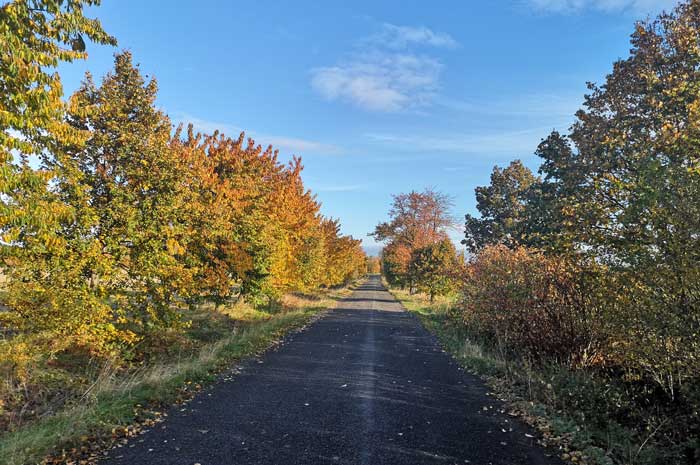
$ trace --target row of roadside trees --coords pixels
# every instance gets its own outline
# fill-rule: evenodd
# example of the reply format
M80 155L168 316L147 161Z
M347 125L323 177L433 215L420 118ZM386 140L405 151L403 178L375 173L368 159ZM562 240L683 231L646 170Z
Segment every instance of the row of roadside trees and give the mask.
M60 63L86 58L85 41L115 45L117 41L103 30L98 21L85 17L82 10L98 1L14 0L0 6L0 259L3 281L0 327L9 337L1 342L0 358L13 370L20 370L19 346L55 353L68 347L80 347L92 353L119 354L161 330L175 330L185 324L181 310L209 299L219 304L241 298L260 306L293 291L307 292L344 283L365 271L365 256L358 240L341 234L339 221L321 216L319 203L302 182L300 158L283 164L272 147L264 148L242 135L232 139L220 133L198 134L191 126L175 128L166 114L156 107L157 83L142 74L129 52L117 53L113 70L98 85L89 74L81 86L69 99L63 99L60 76L54 69Z
M578 272L572 291L588 290L570 302L576 304L589 337L585 344L569 347L571 361L623 366L635 376L659 386L672 400L678 397L687 383L700 377L700 111L700 0L682 2L675 11L638 25L632 37L631 56L616 63L603 86L589 85L590 90L568 135L552 132L535 151L541 162L538 177L517 160L505 168L494 168L490 185L475 189L480 218L467 215L465 244L476 259L489 247L498 246L505 256L522 248L546 261L563 261Z

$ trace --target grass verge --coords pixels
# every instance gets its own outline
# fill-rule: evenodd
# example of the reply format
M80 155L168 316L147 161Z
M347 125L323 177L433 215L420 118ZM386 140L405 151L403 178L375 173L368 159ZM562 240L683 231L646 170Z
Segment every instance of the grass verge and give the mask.
M239 360L261 353L278 343L285 334L304 326L326 309L334 307L336 302L350 293L351 287L312 296L286 296L281 306L265 313L240 304L224 309L203 308L191 316L193 322L186 335L193 343L191 349L158 357L133 370L120 371L104 366L78 396L63 404L61 409L24 424L0 437L0 464L17 465L43 463L65 463L72 460L88 463L101 457L109 446L137 434L142 427L151 425L162 418L164 409L173 404L188 399L204 385L215 380L217 375Z

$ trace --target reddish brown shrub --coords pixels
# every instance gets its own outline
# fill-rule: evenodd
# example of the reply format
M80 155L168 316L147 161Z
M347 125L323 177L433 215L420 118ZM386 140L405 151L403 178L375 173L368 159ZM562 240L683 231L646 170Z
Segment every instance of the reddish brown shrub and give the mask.
M469 263L464 286L462 303L458 308L460 318L469 327L490 338L503 350L522 353L536 360L551 359L574 366L589 365L599 362L593 313L594 305L581 278L585 271L565 259L549 257L535 250L520 248L513 250L501 245L487 247Z

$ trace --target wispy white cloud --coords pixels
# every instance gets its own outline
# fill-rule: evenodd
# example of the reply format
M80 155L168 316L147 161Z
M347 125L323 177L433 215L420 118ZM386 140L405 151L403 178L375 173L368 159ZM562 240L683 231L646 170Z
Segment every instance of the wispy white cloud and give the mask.
M474 154L490 156L525 156L533 153L542 138L546 136L554 127L538 127L520 130L473 134L447 134L439 136L425 137L421 135L400 135L384 133L369 133L364 135L366 139L377 144L390 145L394 150L410 152Z
M576 112L582 106L583 100L582 94L531 93L504 97L494 97L488 100L478 99L454 99L442 97L435 99L435 104L441 107L461 113L471 113L481 115L512 117L541 117L571 120Z
M422 106L429 102L436 90L439 76L442 66L438 61L430 57L410 54L397 54L374 51L356 56L347 62L331 67L318 68L312 71L312 87L326 99L344 101L370 111L395 112L409 108Z
M181 124L185 125L192 124L195 130L205 133L210 134L216 131L223 133L231 137L235 137L244 130L231 124L202 119L186 113L176 113L170 117L175 124Z
M217 130L231 137L236 137L242 132L246 132L246 135L253 138L256 142L264 146L270 145L281 151L301 155L309 153L333 155L339 154L342 152L341 148L335 145L299 138L264 134L254 131L245 131L238 126L227 123L220 122L203 119L184 113L176 113L173 119L176 124L192 124L194 128L198 131L210 134Z
M261 143L275 147L283 148L289 151L301 154L306 153L339 154L341 150L338 146L332 144L328 144L316 141L290 137L261 135L253 133L256 138L260 139Z
M311 70L311 87L327 100L347 102L365 110L380 112L396 112L408 109L415 109L427 105L436 94L440 74L444 66L436 57L416 52L413 48L419 46L450 48L457 47L457 42L447 34L435 32L425 27L412 27L384 24L379 32L360 42L362 47L334 66L320 67Z
M676 0L527 0L531 5L540 10L558 13L574 13L586 10L596 10L606 12L616 12L628 10L637 13L651 14L666 9L670 9L679 2Z
M396 49L404 49L412 45L420 45L447 48L455 48L459 46L458 42L447 33L439 32L434 31L424 26L413 27L409 26L401 26L388 23L384 23L379 32L369 37L366 42L379 46Z

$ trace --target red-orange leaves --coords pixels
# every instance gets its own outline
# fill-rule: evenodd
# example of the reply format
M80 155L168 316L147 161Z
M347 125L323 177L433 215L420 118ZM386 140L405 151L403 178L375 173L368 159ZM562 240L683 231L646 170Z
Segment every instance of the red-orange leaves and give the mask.
M365 257L357 241L340 235L338 223L326 220L319 214L320 206L315 197L303 184L301 159L295 157L286 165L279 162L277 152L270 147L264 150L242 134L235 140L218 133L210 136L195 134L189 126L186 137L179 128L171 143L171 149L177 153L183 174L181 187L185 192L187 209L183 213L191 234L186 255L190 267L195 270L197 292L200 297L209 297L221 302L235 295L241 295L254 302L261 302L291 291L311 291L319 287L339 284L360 273Z

